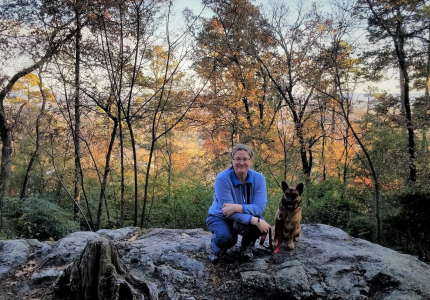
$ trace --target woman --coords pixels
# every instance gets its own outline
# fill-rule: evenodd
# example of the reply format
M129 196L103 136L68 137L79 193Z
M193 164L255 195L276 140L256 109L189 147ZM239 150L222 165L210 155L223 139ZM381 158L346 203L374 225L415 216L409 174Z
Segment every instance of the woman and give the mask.
M249 147L242 144L235 146L231 154L231 161L232 167L219 173L215 180L214 193L214 199L207 218L207 225L209 230L213 233L212 242L213 255L211 259L214 263L218 262L220 258L226 254L226 250L232 247L236 244L239 234L243 235L241 246L241 256L243 260L251 260L253 256L252 248L257 238L263 234L268 232L270 225L261 217L265 209L267 201L266 183L263 175L251 169L253 153Z

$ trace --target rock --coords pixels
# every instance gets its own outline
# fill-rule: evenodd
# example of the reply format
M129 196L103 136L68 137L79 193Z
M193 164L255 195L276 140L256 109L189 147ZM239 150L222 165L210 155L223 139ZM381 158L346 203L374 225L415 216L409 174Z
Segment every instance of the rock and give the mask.
M125 227L127 228L114 229L116 230L102 229L98 230L97 233L101 236L109 239L115 241L123 240L127 238L129 238L137 234L138 234L139 228L137 227Z
M39 264L35 273L28 281L20 283L21 290L20 295L28 294L37 287L38 282L50 282L62 272L63 276L72 265L78 261L81 253L88 241L98 241L101 235L107 237L118 250L118 258L123 264L127 274L138 283L146 282L152 298L181 300L188 299L271 299L342 300L430 300L430 269L428 265L409 255L402 254L382 246L349 236L342 230L325 225L302 225L302 236L294 250L288 250L286 244L282 244L281 250L276 254L271 254L257 243L254 249L254 259L250 262L240 262L239 243L228 252L233 259L232 263L211 264L209 260L211 234L201 229L184 230L156 229L144 234L138 233L135 228L127 228L116 231L100 231L96 233L76 233L59 241ZM22 261L30 251L23 247L19 256ZM3 259L0 268L7 267ZM23 245L22 242L14 241L14 245Z
M13 240L1 241L0 239L0 280L8 274L12 270L18 266L24 264L26 261L31 249L29 243L24 240Z
M42 259L39 269L43 269L49 267L54 267L65 266L73 262L76 257L82 252L88 242L93 239L100 237L99 234L92 232L76 232L67 236L59 241L48 255Z
M194 292L200 292L200 287L206 287L209 275L209 271L203 262L197 259L197 254L200 253L205 259L206 255L205 250L211 234L200 229L184 230L156 229L132 242L122 242L117 245L120 250L120 255L126 265L131 271L131 273L141 278L148 278L156 282L159 292L169 299L185 299L190 296L195 295ZM183 291L178 294L178 287L187 289Z
M31 259L35 259L39 258L44 257L52 251L52 247L49 242L39 242L38 240L34 239L27 239L26 241L29 243L33 250L33 251L28 258Z

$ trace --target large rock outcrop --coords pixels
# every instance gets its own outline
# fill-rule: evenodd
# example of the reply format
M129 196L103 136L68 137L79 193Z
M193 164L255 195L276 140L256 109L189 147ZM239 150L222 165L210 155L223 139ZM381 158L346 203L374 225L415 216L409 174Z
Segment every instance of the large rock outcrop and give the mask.
M277 254L271 255L266 249L258 245L254 249L254 259L250 262L241 262L238 256L239 243L230 252L233 262L224 262L214 265L208 260L211 234L200 229L182 230L155 229L145 233L139 233L138 228L125 228L117 230L101 230L97 233L79 232L72 234L56 243L42 243L32 240L0 241L0 300L19 299L66 299L66 296L52 293L53 287L82 256L83 251L89 241L102 241L118 249L118 256L128 273L125 275L140 282L147 282L151 287L151 296L145 299L239 299L343 299L430 300L430 266L409 255L402 254L384 247L359 239L355 239L339 229L324 225L303 225L301 239L294 250L288 250L285 244ZM8 260L2 259L11 248L16 252Z

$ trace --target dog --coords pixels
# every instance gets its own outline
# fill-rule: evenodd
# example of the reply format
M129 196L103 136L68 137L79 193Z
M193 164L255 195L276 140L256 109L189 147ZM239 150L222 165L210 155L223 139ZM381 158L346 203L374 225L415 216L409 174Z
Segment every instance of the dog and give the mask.
M272 233L272 242L275 254L279 251L282 239L288 239L288 248L292 250L295 248L294 242L298 242L301 232L301 227L300 223L302 218L301 208L300 206L302 198L301 197L304 187L304 183L299 183L296 188L290 188L287 183L283 181L282 184L283 195L274 219L274 227Z

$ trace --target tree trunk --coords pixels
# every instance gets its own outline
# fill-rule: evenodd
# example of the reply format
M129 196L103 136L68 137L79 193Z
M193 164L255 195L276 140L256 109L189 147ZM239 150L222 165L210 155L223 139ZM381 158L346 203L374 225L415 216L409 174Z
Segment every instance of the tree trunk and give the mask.
M345 183L347 182L348 170L348 166L349 148L348 138L349 134L349 128L348 126L345 130L344 145L344 154L343 173L343 182ZM349 118L349 111L347 114L347 118Z
M300 148L300 153L302 165L302 169L304 176L305 174L305 179L306 183L309 183L310 181L311 168L312 168L311 162L308 158L307 153L308 155L306 144L304 139L303 132L302 124L298 121L295 122L296 128L296 133L299 140ZM310 150L309 148L309 152L310 154Z
M404 93L404 97L403 101L404 105L408 138L409 165L409 180L412 184L416 182L416 176L415 153L415 145L414 130L412 120L412 115L410 101L410 80L407 68L406 59L406 55L404 49L404 37L399 35L396 45L396 52L398 57L400 69L402 70L404 81L403 87Z
M145 219L145 213L147 202L148 192L148 188L150 172L153 154L155 150L155 145L156 141L154 135L151 144L147 166L147 170L145 176L145 183L143 200L143 204L141 217L140 228L143 228L144 223Z
M103 198L105 201L106 210L109 226L110 228L110 221L109 212L106 199L106 191L107 181L110 170L110 161L116 134L118 126L118 121L116 118L112 118L114 125L112 130L111 137L109 145L107 154L106 155L106 163L101 186L101 191L100 195L99 202L97 217L97 229L101 229L101 220L102 210Z
M128 117L127 119L127 123L130 135L133 157L134 187L134 217L133 226L137 227L138 213L138 177L137 162L137 158L136 143L132 126L131 121ZM130 112L128 112L129 116Z
M33 153L31 158L25 175L23 184L20 196L21 199L24 199L26 196L26 191L29 178L34 162L38 156L39 152L40 144L40 132L39 128L40 126L40 122L45 113L46 99L43 89L42 78L40 70L39 71L39 89L41 93L42 97L42 105L41 110L37 118L36 123L35 129L36 131L36 142L35 140L36 146L35 150Z
M75 201L74 210L74 221L79 223L79 210L78 206L80 202L80 191L79 186L81 181L80 178L81 173L80 170L80 104L80 40L81 36L80 27L80 14L79 9L76 5L75 9L76 25L77 32L76 36L75 55L75 81L74 114L75 119L74 130L74 145L75 149L74 166L74 197Z
M422 133L422 150L423 148L426 153L428 153L428 146L427 135L429 126L430 108L430 95L429 91L430 87L430 29L429 31L429 40L427 43L427 55L426 59L425 86L425 116L423 128Z
M118 105L118 113L119 127L120 149L120 170L121 174L120 193L120 222L119 220L120 227L124 227L124 223L125 213L124 215L125 207L125 194L124 196L125 190L125 185L124 174L125 176L124 167L124 150L123 131L121 119L121 102L119 101L117 105Z
M0 183L1 192L0 197L2 203L4 198L9 196L10 188L10 182L12 159L12 132L11 127L7 123L6 118L0 117L0 133L2 144L1 160Z
M148 281L141 280L128 273L127 269L120 259L116 248L114 244L105 238L98 238L88 242L85 248L79 257L75 260L73 264L68 266L63 273L55 283L54 288L55 294L62 299L66 298L80 300L118 300L158 299L158 291L156 285Z

